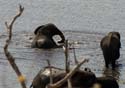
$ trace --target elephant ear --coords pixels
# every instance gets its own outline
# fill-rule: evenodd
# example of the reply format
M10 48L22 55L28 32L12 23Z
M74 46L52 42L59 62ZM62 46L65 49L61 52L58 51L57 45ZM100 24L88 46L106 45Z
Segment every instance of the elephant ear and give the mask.
M120 41L120 34L121 33L117 32L117 35Z
M116 35L119 39L120 41L120 33L115 31L107 33L110 34Z
M120 39L121 39L120 34L118 31L116 34L119 39L119 48L121 48L121 44Z
M37 34L40 29L44 27L44 25L37 27L34 32L35 36Z

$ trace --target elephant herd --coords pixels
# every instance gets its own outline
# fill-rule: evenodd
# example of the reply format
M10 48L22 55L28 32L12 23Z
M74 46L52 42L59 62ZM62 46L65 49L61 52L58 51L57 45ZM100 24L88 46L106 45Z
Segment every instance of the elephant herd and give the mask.
M65 43L65 37L61 31L53 24L51 23L49 23L38 27L34 32L34 36L35 35L31 45L32 48L39 48L46 49L57 48L62 47ZM110 32L105 36L104 36L100 42L100 46L103 54L105 63L105 67L109 68L109 64L111 64L113 70L116 66L116 61L120 56L120 50L121 46L120 37L120 33L118 32L112 31L114 32ZM107 78L99 77L101 78L96 78L94 74L91 72L85 72L79 71L71 78L75 81L71 82L76 86L78 84L79 86L80 84L79 88L90 88L90 84L91 84L96 81L97 83L101 84L102 87L100 88L119 88L116 81L112 78L108 77ZM47 79L49 79L49 77L44 75L40 73L38 73L38 75L34 78L33 85L32 83L33 88L45 88L46 87L41 87L44 86L48 83L49 83ZM53 36L55 35L59 35L61 39L62 40L58 41L58 44L54 41ZM65 72L56 78L55 76L55 82L60 79L64 77L65 76ZM43 84L46 84L44 85L39 84L39 82ZM67 85L66 84L65 82L63 86ZM80 86L84 86L83 85L86 87L80 87ZM39 87L38 86L38 85L42 85ZM84 75L80 75L83 74L84 72ZM35 82L40 81L37 83ZM77 76L77 80L76 78ZM63 88L62 86L61 88ZM44 80L46 81L43 81ZM45 83L42 83L43 82ZM78 82L80 83L77 83ZM87 84L84 84L85 83ZM115 85L117 86L114 86Z
M61 31L53 24L51 23L49 23L38 27L34 32L35 36L32 42L31 47L34 48L50 49L51 48L58 48L63 46L65 42L65 37ZM118 58L119 58L120 54L120 49L121 45L120 38L120 33L118 32L109 32L108 35L107 35L101 40L100 44L104 57L105 62L105 66L108 68L110 63L111 65L112 63L112 68L114 69L116 65L115 63ZM56 43L53 38L54 35L59 35L61 38L60 42L59 40L58 43L60 44L56 44Z

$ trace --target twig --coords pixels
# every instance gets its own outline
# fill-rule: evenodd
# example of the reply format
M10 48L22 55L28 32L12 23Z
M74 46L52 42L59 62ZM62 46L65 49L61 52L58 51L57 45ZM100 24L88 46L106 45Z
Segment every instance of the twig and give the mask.
M71 78L68 78L67 80L68 84L68 88L72 88Z
M67 81L67 79L70 79L79 68L83 63L88 62L88 60L86 59L84 60L83 60L74 67L63 79L53 84L49 85L48 84L48 88L56 88L60 87L63 83Z
M9 25L7 24L9 23L5 22L5 25L9 33L8 38L6 41L6 43L4 47L4 51L5 55L7 58L14 71L15 71L18 77L20 83L22 87L22 88L26 88L25 79L25 77L23 76L18 68L18 67L15 62L15 59L8 50L8 47L12 38L12 33L13 25L17 18L20 17L23 12L24 8L20 5L19 6L19 11L16 16L15 15Z
M73 42L73 48L74 58L75 64L78 64L77 57L76 59L76 54L74 44Z
M65 41L65 46L62 48L64 48L65 58L65 69L68 74L69 70L69 63L70 65L68 58L68 40Z
M66 70L67 75L68 74L70 70L70 63L68 57L69 52L67 51L69 51L68 48L69 50L68 45L68 40L66 40L65 43L65 49L66 47L65 52L65 60L66 58L65 62L66 68L65 67ZM68 88L72 88L72 84L70 78L67 79L68 87Z
M51 65L49 60L47 58L46 62L47 61L50 71L50 84L54 84L53 83L52 70Z

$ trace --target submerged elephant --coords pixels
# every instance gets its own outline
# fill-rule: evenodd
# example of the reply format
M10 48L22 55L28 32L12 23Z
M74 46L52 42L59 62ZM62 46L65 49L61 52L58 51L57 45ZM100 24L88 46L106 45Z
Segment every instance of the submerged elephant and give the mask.
M37 27L39 28L36 28L35 32L34 30L35 37L32 42L31 47L34 48L41 48L45 49L56 48L60 47L64 44L65 38L63 34L54 24L50 23L44 25ZM57 45L55 41L53 39L54 34L55 35L59 35L61 38L60 42L59 40L58 43L61 45Z
M109 66L107 65L112 64L112 69L114 69L116 65L116 61L120 56L120 49L121 45L120 38L120 33L118 32L109 32L107 36L104 37L101 41L100 45L103 52L103 54L105 62L105 65L108 69Z

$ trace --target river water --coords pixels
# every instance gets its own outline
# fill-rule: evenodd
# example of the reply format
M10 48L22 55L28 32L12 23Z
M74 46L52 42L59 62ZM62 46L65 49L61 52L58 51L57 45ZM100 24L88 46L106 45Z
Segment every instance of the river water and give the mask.
M0 88L21 88L20 85L17 80L17 77L15 73L6 59L6 58L3 51L3 47L5 43L7 36L5 25L5 21L9 22L16 13L18 10L18 4L21 4L25 8L23 13L19 19L17 19L14 25L13 30L13 36L11 44L9 48L9 50L15 58L15 60L18 66L21 71L25 76L27 81L27 87L29 87L32 81L35 76L39 71L41 69L45 66L47 66L45 59L49 59L51 62L52 66L57 66L61 68L64 68L64 62L65 56L63 50L64 49L53 49L49 50L35 49L30 48L30 46L33 36L33 32L37 26L48 23L53 23L63 32L65 36L69 41L69 43L75 42L76 54L76 55L79 60L83 58L85 58L89 59L89 62L83 65L82 68L87 67L88 67L98 76L110 75L116 78L120 86L120 88L125 88L125 0L0 0ZM117 60L118 67L114 72L110 69L105 69L104 65L104 61L101 49L100 48L100 42L103 36L104 36L111 31L116 31L120 32L121 35L121 39L122 47L120 51L121 55L118 61ZM71 64L74 64L73 58L74 58L72 49L70 49L69 52L69 58L71 62ZM57 35L54 39L59 39Z

